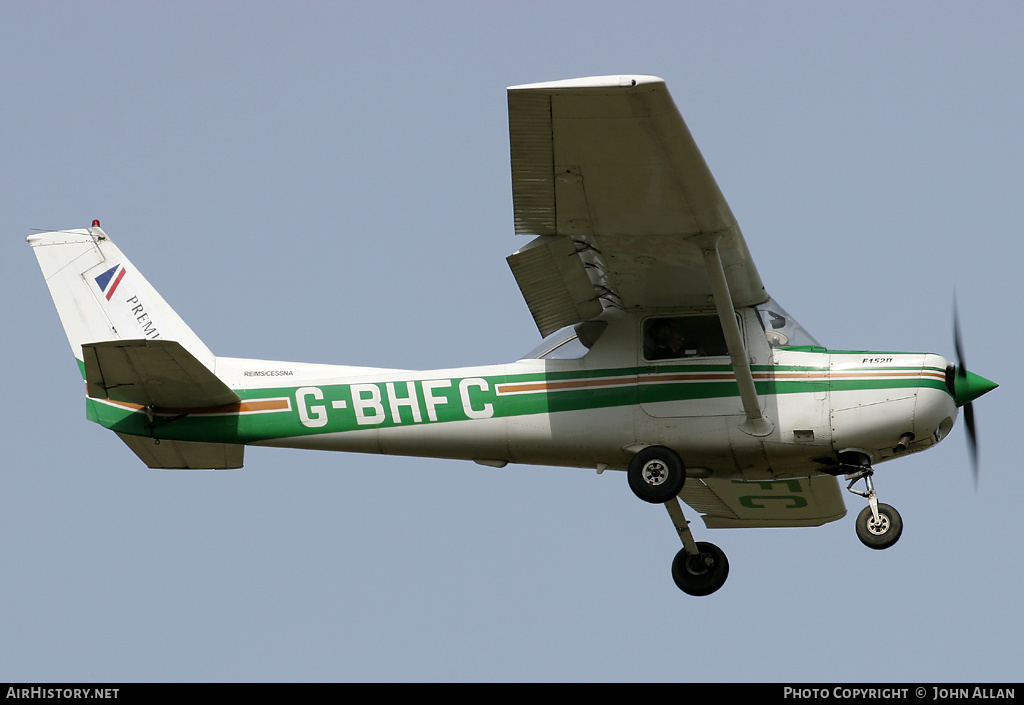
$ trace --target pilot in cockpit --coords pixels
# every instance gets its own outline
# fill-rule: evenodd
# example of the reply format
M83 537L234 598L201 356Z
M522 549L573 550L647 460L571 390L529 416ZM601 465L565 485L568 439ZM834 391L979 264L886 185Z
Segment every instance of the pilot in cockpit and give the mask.
M655 332L655 340L653 348L647 356L650 359L668 359L704 355L700 343L694 339L688 339L679 328L676 321L670 319L658 322Z

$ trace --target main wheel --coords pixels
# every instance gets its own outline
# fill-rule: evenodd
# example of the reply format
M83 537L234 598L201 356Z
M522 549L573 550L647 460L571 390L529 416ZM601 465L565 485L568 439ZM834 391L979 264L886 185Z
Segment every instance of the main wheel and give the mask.
M705 596L713 593L723 586L728 576L729 570L728 561L723 551L715 545L707 542L698 542L696 545L699 551L698 555L688 555L684 548L678 552L672 564L672 575L675 583L680 590L692 596Z
M882 503L878 503L879 521L875 521L870 506L864 508L857 518L856 525L857 536L863 544L873 549L881 550L889 547L896 543L900 537L903 529L901 516L892 506Z
M629 485L636 496L645 501L656 504L662 504L672 499L682 490L685 480L685 466L677 454L668 448L661 446L649 446L640 451L631 459L627 473Z

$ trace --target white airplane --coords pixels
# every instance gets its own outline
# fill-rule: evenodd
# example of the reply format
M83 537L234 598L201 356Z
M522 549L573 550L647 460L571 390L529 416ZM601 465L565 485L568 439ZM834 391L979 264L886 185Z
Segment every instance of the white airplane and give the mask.
M724 584L730 567L725 555L715 544L694 541L678 498L700 513L707 527L818 526L846 515L838 475L868 503L855 522L858 536L869 548L884 549L899 539L903 522L895 509L878 501L872 479L877 463L930 448L949 434L962 406L973 445L972 400L998 386L964 368L957 339L958 366L935 354L831 350L821 346L766 292L737 223L661 78L637 75L596 77L510 87L508 93L515 231L535 238L507 259L544 341L530 356L508 364L424 371L225 358L212 353L98 226L29 236L86 385L88 418L112 430L152 469L240 469L245 444L473 460L488 467L522 463L625 471L631 490L645 502L664 504L683 544L671 568L677 587L691 595L710 595Z

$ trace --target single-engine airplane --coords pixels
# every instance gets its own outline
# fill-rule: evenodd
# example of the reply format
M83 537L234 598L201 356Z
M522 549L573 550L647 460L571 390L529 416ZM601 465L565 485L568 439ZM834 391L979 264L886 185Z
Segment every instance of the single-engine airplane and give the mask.
M695 541L678 499L700 513L707 527L818 526L846 515L838 478L845 475L848 490L868 499L855 524L860 541L877 550L892 546L900 537L903 521L894 508L878 501L872 479L876 464L932 447L949 434L962 406L971 443L975 440L971 401L998 386L966 369L956 331L957 365L936 354L837 350L823 348L767 293L731 211L661 78L638 75L593 77L509 87L508 100L515 232L534 238L507 260L544 341L531 355L510 364L423 371L226 358L213 354L105 234L96 220L90 228L33 234L29 237L85 382L87 418L115 432L151 469L240 469L245 444L473 460L488 467L519 463L624 471L633 492L644 501L665 506L683 545L671 565L676 586L690 595L709 595L725 584L730 564L715 544Z

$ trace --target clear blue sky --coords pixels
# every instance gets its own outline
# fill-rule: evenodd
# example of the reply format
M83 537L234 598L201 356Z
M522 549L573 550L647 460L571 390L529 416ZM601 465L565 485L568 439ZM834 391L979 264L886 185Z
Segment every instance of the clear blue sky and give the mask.
M1021 238L1024 204L1024 5L1006 2L800 3L632 3L12 2L0 4L0 211L5 383L0 428L0 681L505 680L754 681L1016 681L1021 675L1024 570L1019 554L1024 477L1019 446ZM648 73L664 77L742 227L766 286L822 343L836 348L930 351L952 356L952 301L956 289L971 368L1003 385L977 403L983 476L974 492L961 426L935 450L878 468L880 497L900 510L907 525L899 545L880 553L861 546L852 523L863 502L848 494L848 517L820 529L695 531L725 549L733 567L726 587L707 599L686 598L669 578L677 541L665 511L636 501L620 473L513 466L498 470L460 462L250 448L244 470L225 474L148 471L116 437L85 420L80 377L26 239L31 230L85 227L95 218L217 354L241 357L428 368L508 361L533 347L539 337L503 258L526 241L513 235L505 86L605 73Z

